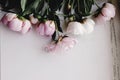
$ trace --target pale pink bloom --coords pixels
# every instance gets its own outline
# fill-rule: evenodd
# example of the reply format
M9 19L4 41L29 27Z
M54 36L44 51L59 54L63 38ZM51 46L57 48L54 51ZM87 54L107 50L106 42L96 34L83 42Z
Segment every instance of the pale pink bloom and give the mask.
M115 9L114 5L113 5L109 3L105 3L105 4L102 9L100 14L95 18L96 23L99 23L97 24L102 23L103 23L107 21L108 21L115 16Z
M31 27L31 25L30 21L26 19L24 20L19 19L16 14L12 13L9 13L5 14L1 20L3 24L7 25L11 30L16 31L23 33L25 33L29 31Z
M115 15L115 6L113 4L109 3L105 3L101 11L102 15L108 17L113 18Z
M10 21L17 17L17 15L13 13L8 13L4 15L1 20L3 24L7 25Z
M33 14L31 14L30 17L30 22L33 24L37 24L39 22L38 19L33 16Z
M21 31L22 30L22 26L23 24L22 20L21 20L17 18L14 19L8 23L8 26L11 30L16 31Z
M26 33L31 29L31 24L29 20L24 20L23 23L21 33L25 34Z
M113 4L109 3L105 3L104 8L108 8L108 9L113 11L111 17L114 17L115 15L115 6Z
M43 23L39 23L41 24L37 25L36 31L41 35L46 36L52 36L55 31L55 25L54 21L49 20Z
M61 41L60 41L56 43L55 42L51 42L50 44L45 47L45 50L48 52L53 52L62 51L60 50L66 51L72 48L76 45L77 41L76 39L68 37L63 38Z

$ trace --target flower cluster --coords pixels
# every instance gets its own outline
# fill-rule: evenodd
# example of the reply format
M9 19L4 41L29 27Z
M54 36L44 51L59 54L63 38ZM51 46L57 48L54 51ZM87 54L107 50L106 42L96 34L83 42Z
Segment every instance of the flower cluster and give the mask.
M60 0L60 2L61 4L54 6L51 3L55 2L51 0L49 2L46 1L48 4L45 5L44 4L45 0L35 0L35 2L31 3L26 9L25 7L25 2L20 2L24 4L24 6L22 5L21 4L22 9L22 13L21 14L13 13L8 13L3 16L1 20L1 21L4 25L8 26L9 29L13 31L19 32L24 34L28 32L32 27L33 25L37 33L41 35L41 36L50 37L52 40L52 42L45 47L45 51L50 52L54 52L62 50L66 51L74 47L78 41L74 38L73 37L73 36L76 37L75 35L79 36L89 34L94 31L95 24L100 22L102 23L109 20L115 16L115 6L110 3L105 3L100 10L96 17L92 18L85 17L88 16L90 13L90 11L92 7L89 8L87 12L83 11L86 9L80 8L81 12L80 14L79 11L75 11L79 9L75 9L79 7L82 5L77 5L74 10L74 6L73 2L67 3L69 2L65 1L65 5L64 4L65 9L64 10L69 12L62 12L65 14L64 19L67 23L68 24L65 32L63 34L63 31L60 23L60 19L56 12L60 7L59 7L64 1L62 0ZM93 5L93 2L90 1L92 0L87 0L92 3L91 4L87 4L86 2L86 5ZM39 6L37 3L41 3L40 4L41 5L44 5L42 7L36 7ZM72 9L73 9L76 14L72 14ZM82 4L82 1L78 2ZM84 6L85 8L87 7L85 6ZM45 10L42 9L45 8ZM47 9L46 6L46 5L47 5ZM77 4L76 2L75 4ZM72 6L73 4L73 8ZM68 9L69 7L69 11ZM42 12L43 11L45 12Z

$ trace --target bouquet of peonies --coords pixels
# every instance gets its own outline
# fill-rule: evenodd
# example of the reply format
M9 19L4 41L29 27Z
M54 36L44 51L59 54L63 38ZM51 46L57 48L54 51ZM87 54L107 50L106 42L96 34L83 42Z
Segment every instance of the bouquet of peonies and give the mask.
M77 42L76 38L75 40L75 35L79 36L91 33L92 32L93 32L95 24L104 23L102 22L108 21L115 16L115 7L110 3L104 3L102 7L99 7L96 2L95 0L0 0L0 4L1 10L7 12L2 18L1 21L4 25L8 26L9 29L16 32L20 32L20 33L24 34L28 32L32 29L32 25L38 34L39 33L41 36L50 37L52 40L52 42L44 48L48 52L54 52L60 50L68 50L74 47L74 46ZM66 30L62 30L64 29L61 25L61 17L65 20L63 21L67 23ZM95 5L99 8L94 12L92 12L93 5ZM73 37L74 35L74 39Z

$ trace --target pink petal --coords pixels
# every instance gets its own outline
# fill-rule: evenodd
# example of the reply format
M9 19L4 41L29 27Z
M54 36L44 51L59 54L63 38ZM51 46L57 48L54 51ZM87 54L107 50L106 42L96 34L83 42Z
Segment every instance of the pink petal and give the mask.
M7 26L8 22L5 15L4 15L1 20L1 21L5 26L6 24Z
M53 35L53 34L55 30L55 25L54 21L49 21L51 20L45 22L45 32L46 36L49 36Z
M6 16L6 20L9 21L10 21L17 17L17 15L13 13L7 13Z
M12 30L15 31L19 31L23 28L22 27L23 22L17 18L14 19L8 23L8 27Z
M21 31L23 34L29 31L31 27L31 24L29 20L24 20L23 23L22 30Z
M45 25L42 23L40 23L36 30L40 35L45 35Z
M45 51L50 52L54 52L56 49L57 44L56 44L53 42L50 43L50 44L45 47Z
M104 9L105 8L107 8L113 11L115 11L115 6L113 4L109 3L105 3Z
M63 46L63 49L68 50L72 48L76 45L77 41L76 39L68 37L64 38L63 38L62 42Z
M4 15L1 20L3 24L7 25L9 21L10 21L17 17L17 15L13 13L8 13Z
M101 14L100 14L94 19L97 25L98 24L102 24L111 19L111 17L106 17Z
M33 18L35 17L32 15L30 15L30 20L32 24L37 24L39 22L37 18Z
M103 8L101 12L102 12L103 16L108 17L114 17L115 15L114 11L111 10L107 8Z

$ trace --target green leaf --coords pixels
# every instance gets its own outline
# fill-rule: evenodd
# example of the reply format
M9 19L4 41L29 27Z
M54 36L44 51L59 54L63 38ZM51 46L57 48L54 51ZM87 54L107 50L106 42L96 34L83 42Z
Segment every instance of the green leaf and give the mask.
M57 11L60 7L63 1L64 0L49 0L47 1L52 12L53 11Z
M21 4L22 12L25 10L27 0L21 0Z
M54 40L55 42L56 38L56 30L52 36L52 40Z
M56 15L55 14L54 19L57 24L58 31L63 32L63 31L60 24L60 20L58 16Z
M35 13L37 10L38 6L41 1L42 0L36 0L29 5L27 7L24 11L22 15L25 16L23 15L27 15L31 13Z

